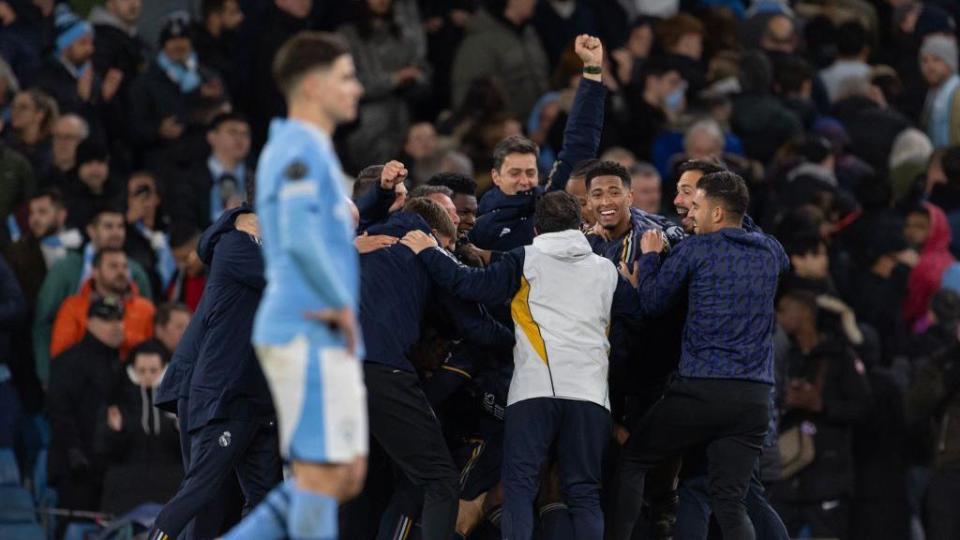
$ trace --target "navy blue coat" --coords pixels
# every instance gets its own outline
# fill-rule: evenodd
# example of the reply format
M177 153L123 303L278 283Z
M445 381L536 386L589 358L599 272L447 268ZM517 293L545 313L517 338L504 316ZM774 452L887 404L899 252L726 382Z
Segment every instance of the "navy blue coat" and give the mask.
M181 413L177 409L177 402L188 398L192 375L206 330L206 315L213 300L206 292L206 287L203 296L168 365L156 395L155 405L162 410L174 413ZM234 230L234 222L237 215L253 211L245 206L224 212L216 222L205 230L198 243L197 252L200 259L209 267L213 260L215 248L224 233ZM181 423L185 422L181 417Z
M274 414L271 396L251 342L253 322L266 282L264 275L264 264L258 239L242 231L233 229L222 232L216 246L204 294L207 307L201 315L205 329L189 387L189 431L193 431L215 420L250 420L260 418L268 418Z
M514 195L506 195L495 186L482 197L478 210L478 218L467 238L479 248L497 251L506 251L532 243L534 235L534 213L536 202L543 192L541 188ZM549 175L549 190L563 190L574 167L582 161L595 157L600 144L602 134L606 88L602 83L585 79L581 79L565 128L562 147Z
M359 315L366 351L365 361L387 365L410 372L415 370L407 356L411 348L420 339L422 319L433 309L440 309L454 324L459 335L481 346L510 346L514 343L512 331L492 319L479 305L463 302L447 294L440 294L427 272L408 248L400 244L361 255L361 297ZM415 214L401 211L395 213L384 223L371 228L369 234L382 234L400 237L413 230L420 230L429 234L431 230L421 217Z

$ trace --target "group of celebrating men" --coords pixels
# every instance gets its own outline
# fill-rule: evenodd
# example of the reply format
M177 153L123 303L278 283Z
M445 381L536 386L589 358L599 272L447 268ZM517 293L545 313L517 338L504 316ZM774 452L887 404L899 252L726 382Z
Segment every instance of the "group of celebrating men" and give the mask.
M645 503L669 522L680 456L704 453L710 508L727 539L787 538L782 525L764 498L755 475L761 448L768 435L773 374L774 299L779 275L790 263L778 242L758 229L746 214L750 195L743 179L714 162L684 163L675 202L681 225L631 207L631 176L620 164L595 159L603 123L605 87L600 83L603 48L597 37L578 36L575 49L584 66L556 164L545 182L540 182L537 145L519 135L502 140L494 153L493 188L477 203L468 178L443 173L405 195L406 170L396 161L364 170L368 190L354 206L342 189L340 166L330 138L338 125L354 120L362 91L347 46L334 35L304 32L290 39L277 54L272 73L288 104L288 117L274 121L256 173L255 204L228 211L204 233L197 252L211 267L207 288L219 287L221 304L201 302L166 374L157 402L179 413L187 472L179 491L157 518L151 539L176 538L190 526L198 537L216 534L217 487L235 471L250 512L225 538L336 538L339 507L364 489L369 440L377 442L398 472L389 507L380 520L381 536L405 537L416 523L424 540L469 536L485 517L497 516L503 539L532 539L537 505L543 538L630 539ZM438 412L469 387L486 413L463 434L464 448L452 448ZM621 449L615 466L606 461L613 442ZM197 414L245 420L208 423ZM281 459L290 464L289 480L282 481ZM601 511L601 491L608 492L607 517ZM205 343L230 344L230 351L212 350ZM279 444L280 456L265 458Z

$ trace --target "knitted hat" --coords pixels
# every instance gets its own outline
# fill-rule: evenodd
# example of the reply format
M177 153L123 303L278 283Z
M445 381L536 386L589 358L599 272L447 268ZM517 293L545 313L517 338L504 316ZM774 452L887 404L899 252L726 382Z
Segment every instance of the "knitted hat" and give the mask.
M163 23L159 36L159 46L162 48L168 40L184 37L190 37L190 15L185 11L179 10L170 13L165 17Z
M107 148L101 143L92 137L88 137L78 145L76 152L76 162L78 166L87 163L95 161L103 162L107 162L109 158L109 153Z
M61 52L83 37L93 33L93 28L91 24L78 16L70 10L69 6L65 4L61 4L56 8L54 22L56 35L55 42L57 53Z
M927 37L924 41L920 51L920 57L926 54L930 54L937 57L949 66L953 73L958 72L958 49L957 44L954 38L939 34L935 34Z
M88 318L98 318L106 320L123 320L124 308L123 303L113 297L103 297L96 300L91 303L88 309Z

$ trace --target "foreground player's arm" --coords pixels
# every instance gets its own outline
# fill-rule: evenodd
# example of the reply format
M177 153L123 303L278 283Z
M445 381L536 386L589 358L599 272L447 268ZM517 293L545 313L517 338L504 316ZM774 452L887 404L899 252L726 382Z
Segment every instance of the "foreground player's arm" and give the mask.
M421 231L411 231L400 241L417 254L426 267L433 280L447 291L464 300L488 304L501 304L511 299L520 286L524 259L524 249L519 248L503 254L499 261L484 269L469 268L459 263L445 252L438 248L435 240Z
M335 257L346 255L332 252L319 236L321 231L344 226L334 214L334 203L320 201L320 182L334 182L325 171L289 171L295 167L306 167L302 163L296 162L289 166L278 195L278 208L280 219L279 242L282 250L288 254L297 266L309 285L330 308L342 308L350 303L350 295L329 262Z
M643 254L638 260L639 272L638 290L642 313L649 316L662 314L674 304L685 285L692 267L691 260L693 250L689 249L692 243L690 239L680 244L670 255L661 261L661 252L664 248L664 240L659 231L647 231L640 242Z

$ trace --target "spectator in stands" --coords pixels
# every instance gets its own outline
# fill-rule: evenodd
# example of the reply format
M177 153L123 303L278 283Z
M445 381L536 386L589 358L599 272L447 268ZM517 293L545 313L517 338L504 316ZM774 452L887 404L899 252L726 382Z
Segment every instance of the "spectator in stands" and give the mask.
M845 79L869 77L871 67L867 62L870 54L869 39L867 29L857 21L849 21L839 26L836 31L837 41L837 58L830 66L820 71L819 76L825 87L831 103L837 101L840 97L841 86Z
M37 77L37 85L55 99L61 113L76 113L82 115L91 126L99 126L94 131L98 133L101 125L101 105L112 101L118 91L121 77L115 75L103 81L96 75L91 61L94 53L93 28L88 22L81 19L71 11L66 4L60 4L56 9L55 28L56 35L54 53L46 62Z
M629 168L631 179L630 187L632 195L632 207L651 214L661 214L662 182L659 172L650 164L643 162Z
M250 126L245 117L236 113L225 113L216 116L209 125L206 138L211 150L205 161L194 163L186 173L170 179L169 186L170 213L173 220L187 224L199 230L203 230L216 220L224 210L234 208L244 202L247 185L253 181L253 171L246 163L251 148L251 137Z
M689 83L691 95L695 95L706 86L705 71L701 64L703 56L703 45L705 30L704 24L697 18L685 13L678 13L658 23L655 28L656 40L665 53L665 58L675 63L683 79Z
M123 305L118 299L104 297L96 300L89 307L87 328L82 341L69 349L53 362L48 400L51 429L51 436L47 467L49 484L57 490L58 506L74 510L98 511L103 483L103 462L95 448L95 433L104 420L110 394L121 372L119 349L124 340Z
M82 251L71 251L59 262L51 267L41 286L37 299L36 310L33 326L33 345L37 371L41 381L46 382L49 376L49 348L54 320L63 301L70 296L78 293L81 287L92 276L92 263L96 253L104 248L119 249L124 245L125 229L123 215L119 210L108 208L99 211L86 229L89 241ZM130 276L140 294L146 298L152 297L152 293L147 275L141 266L133 261L128 261Z
M89 136L89 125L83 118L75 114L67 114L59 117L53 125L52 131L51 162L47 176L38 179L40 187L45 188L55 187L62 190L66 186L70 172L76 167L77 151L79 144Z
M90 305L100 298L113 298L123 305L124 340L120 349L121 359L126 360L129 352L132 348L152 337L155 308L150 300L141 296L135 284L130 283L126 254L119 248L101 248L94 257L91 278L85 282L78 294L71 296L64 300L57 314L51 335L50 350L51 357L56 357L70 347L82 340L87 324L87 313Z
M11 113L11 107L14 96L20 89L19 81L7 62L0 56L0 118L5 122L9 121Z
M83 239L78 230L66 228L67 213L62 195L56 191L44 191L32 197L29 203L29 234L22 235L19 240L7 247L4 254L18 280L25 295L32 314L42 284L48 272L52 267L65 258L70 251L79 249L82 245Z
M176 271L176 264L169 245L169 239L164 229L164 220L160 213L161 197L155 176L147 171L140 171L132 174L128 179L126 185L126 219L127 228L125 239L124 250L132 260L136 261L146 270L151 279L151 289L159 293L167 289Z
M98 446L104 457L105 469L100 511L121 515L142 504L164 502L175 494L183 475L180 453L178 425L174 416L154 407L156 392L171 354L157 343L146 342L131 350L129 362L110 395L105 416L98 427Z
M171 356L181 340L186 329L191 319L191 311L185 304L177 303L166 303L159 306L156 313L154 328L154 337L166 350Z
M635 89L628 92L629 122L621 129L630 143L630 148L638 158L648 160L652 157L651 146L658 135L683 112L685 105L685 94L687 85L676 63L658 57L654 57L645 63L639 83Z
M960 77L957 73L958 57L958 50L955 38L943 35L932 35L925 39L920 50L920 64L923 77L929 87L922 117L922 124L936 149L960 143L960 102L958 102L958 89L960 89Z
M776 98L772 94L773 75L770 63L766 56L756 51L746 52L741 58L739 78L742 92L734 98L731 125L734 132L742 139L747 156L763 163L768 163L780 147L789 140L802 134L803 127L799 119Z
M960 344L957 340L957 329L955 321L951 332L952 338L942 347L930 353L929 359L917 374L906 394L905 401L908 421L912 425L922 427L928 435L923 445L933 452L925 457L925 463L932 465L933 473L924 497L924 507L923 512L927 538L940 540L954 538L960 533L960 519L953 503L960 481L960 364L957 360L960 355ZM953 294L953 303L959 299Z
M784 107L791 111L801 122L806 129L812 128L818 114L815 103L812 98L815 73L807 61L802 58L794 56L788 56L771 62L774 70L773 88L774 93L780 100Z
M141 14L142 0L107 0L103 6L94 6L88 18L94 29L94 49L92 60L95 73L105 80L122 76L121 82L124 87L137 76L145 63L148 55L149 47L139 36L137 26Z
M431 122L418 122L410 125L407 131L402 150L402 154L399 160L405 164L415 185L420 185L426 182L435 171L431 172L434 165L441 157L438 148L437 131Z
M246 93L243 85L247 82L247 70L243 69L241 53L241 41L240 28L245 19L239 0L203 0L201 3L200 18L195 24L193 30L193 39L199 62L220 74L222 76L230 96L245 110L247 104L242 101Z
M919 260L910 275L903 311L904 320L909 331L928 313L932 297L940 287L944 272L955 260L949 250L951 239L951 233L946 216L940 208L925 202L921 207L912 209L905 218L904 235L909 246L919 252Z
M118 184L111 175L110 158L107 148L102 143L92 137L85 140L76 148L76 167L69 175L64 190L68 211L68 225L83 230L90 223L98 208L114 203L120 192Z
M404 27L394 13L393 0L363 0L360 4L360 14L356 21L341 28L340 32L349 44L359 80L364 85L364 94L360 104L358 124L347 139L351 162L361 165L385 162L399 154L410 123L409 103L429 95L430 71L426 62L425 51L416 48L417 36L412 34L421 31L420 26Z
M19 209L37 190L37 182L29 161L21 154L0 140L0 169L6 172L0 176L0 220L4 220L12 213ZM13 231L6 231L8 235Z
M864 78L846 78L842 85L830 113L841 122L850 138L849 150L879 172L886 171L889 155L895 138L905 129L910 126L910 122L901 114L889 106L881 89Z
M42 91L34 88L17 93L13 101L9 129L5 135L9 146L27 158L31 165L36 178L44 178L49 173L52 159L51 152L51 130L58 118L58 107L53 99Z
M166 292L166 300L172 302L180 302L185 304L193 311L197 310L206 282L206 273L204 264L197 255L197 248L201 231L192 225L180 223L173 223L170 232L170 244L177 269L175 276Z
M777 318L780 325L791 338L791 348L780 361L786 366L787 378L782 395L784 413L778 426L782 437L811 437L817 454L809 464L773 487L772 500L792 537L806 529L814 537L845 538L850 520L850 501L854 486L852 443L853 427L871 410L870 391L863 363L855 357L843 337L830 335L817 325L818 308L815 293L800 290L787 293L778 303Z
M252 87L249 91L250 105L249 109L252 115L253 139L258 148L266 139L269 122L275 117L282 115L285 109L283 98L270 76L274 57L282 44L298 32L311 28L313 21L311 15L314 0L273 0L263 14L259 30L252 39L251 53L253 74Z
M172 152L189 127L206 124L203 113L210 103L222 102L226 97L223 85L218 76L199 63L190 38L190 19L187 13L179 11L171 14L166 18L159 40L159 52L145 72L138 77L131 88L128 123L133 141L144 154L144 162L149 167L167 166L166 158L175 160L182 156Z
M508 112L517 118L526 118L539 97L547 90L549 65L535 29L529 23L534 14L535 3L528 0L499 0L479 10L472 18L467 27L466 35L454 60L452 76L452 101L455 107L463 103L472 82L481 77L495 77L503 87Z

